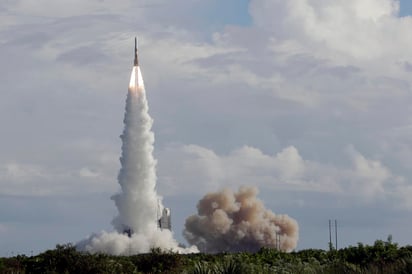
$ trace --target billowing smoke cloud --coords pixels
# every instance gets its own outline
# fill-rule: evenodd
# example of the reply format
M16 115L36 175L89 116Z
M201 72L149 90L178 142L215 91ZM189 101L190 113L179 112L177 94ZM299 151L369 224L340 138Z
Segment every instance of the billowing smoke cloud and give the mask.
M190 244L194 244L203 252L208 252L212 253L219 252L257 251L262 247L279 248L284 251L291 251L296 247L298 239L298 225L295 220L286 215L276 215L272 212L264 207L262 201L257 198L258 189L254 187L242 187L235 193L228 189L225 189L220 192L210 193L204 196L197 205L198 215L193 215L186 219L184 235Z
M117 255L129 255L150 252L151 249L159 247L163 250L171 251L182 253L189 253L198 252L197 247L184 248L180 247L176 240L173 237L171 230L164 230L157 229L144 233L133 233L130 238L127 234L116 232L108 232L104 231L98 234L92 234L89 238L77 243L76 247L80 250L92 253L103 253Z
M118 177L118 181L121 187L121 192L112 197L118 210L118 214L112 222L116 232L104 232L93 235L77 245L79 249L94 253L101 252L119 255L123 255L147 252L154 247L181 252L196 252L197 248L184 249L179 247L170 230L158 228L157 223L163 208L160 197L156 194L156 162L153 156L154 135L151 130L153 121L149 115L143 80L139 66L133 66L126 103L124 122L125 127L121 138L122 142L121 167Z

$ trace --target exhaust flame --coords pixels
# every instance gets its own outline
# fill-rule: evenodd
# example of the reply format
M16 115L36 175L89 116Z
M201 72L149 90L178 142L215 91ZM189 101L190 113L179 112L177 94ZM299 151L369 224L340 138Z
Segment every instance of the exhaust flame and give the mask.
M241 187L237 193L233 193L230 189L225 189L220 192L206 194L197 204L198 214L190 216L186 220L184 235L189 243L195 245L203 252L208 252L212 253L221 252L236 252L245 251L256 252L262 247L277 248L284 251L291 251L296 247L298 239L298 225L295 220L286 215L276 215L271 211L266 209L261 201L256 196L258 192L257 188L251 187Z
M129 91L131 92L135 92L139 91L144 92L144 83L140 68L139 66L134 66L132 70L132 71L129 84Z

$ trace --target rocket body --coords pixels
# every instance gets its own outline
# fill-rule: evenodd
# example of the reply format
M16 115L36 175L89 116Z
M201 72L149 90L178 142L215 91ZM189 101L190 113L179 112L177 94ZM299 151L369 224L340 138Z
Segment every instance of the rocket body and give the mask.
M137 37L135 37L135 45L134 60L134 66L138 66L139 65L138 62L138 54L137 41Z
M135 92L140 93L144 92L144 84L143 79L139 65L138 58L138 48L137 39L135 36L135 40L134 65L132 69L129 86L129 92Z

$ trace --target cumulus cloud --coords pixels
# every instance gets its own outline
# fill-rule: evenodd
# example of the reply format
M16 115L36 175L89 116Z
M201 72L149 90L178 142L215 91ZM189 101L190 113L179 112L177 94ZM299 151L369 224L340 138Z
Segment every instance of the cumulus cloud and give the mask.
M89 167L82 167L78 169L74 168L64 168L51 165L28 164L14 161L0 164L0 187L1 185L0 195L35 196L67 195L68 194L74 195L82 193L97 193L113 191L115 188L112 183L114 175L104 170L104 166L97 166L91 170Z
M48 16L52 15L54 17L66 17L76 15L83 15L97 13L104 13L109 11L107 10L112 10L118 12L123 11L132 5L133 1L125 0L119 1L116 5L112 5L112 4L104 1L94 0L86 2L82 1L77 1L73 2L73 5L66 5L62 9L62 3L58 3L53 1L45 0L35 1L30 0L26 1L17 1L9 2L6 8L10 8L23 14L27 14L39 16ZM44 9L45 5L49 8Z
M409 18L398 18L399 2L391 0L381 0L377 1L367 0L334 1L312 0L301 1L297 0L287 1L273 0L265 1L251 1L250 11L256 25L266 30L279 40L293 40L302 46L307 46L317 54L322 54L321 51L328 51L329 57L339 54L349 57L364 59L380 58L384 55L403 56L398 51L401 47L410 53L410 40L402 36L408 31L408 27L412 22ZM391 43L390 36L397 37L398 43Z
M3 168L3 173L4 177L9 178L13 178L20 181L24 181L31 178L32 177L44 177L44 171L39 167L40 166L19 164L15 162L10 162L12 163L7 163Z
M412 19L398 17L399 2L390 0L374 1L365 0L357 1L335 1L331 2L315 0L297 1L275 1L250 1L250 12L254 23L250 28L229 27L214 36L215 45L230 48L241 47L244 51L234 54L219 56L214 73L209 79L220 79L234 82L239 81L255 89L267 91L279 98L293 101L306 106L321 106L328 110L330 105L341 106L345 109L352 109L365 111L385 100L397 100L391 94L401 94L410 88L410 81L404 73L405 66L412 57L411 44L408 34ZM388 88L393 92L389 95ZM233 65L233 59L238 61Z
M355 197L358 201L370 203L383 198L393 198L393 192L399 192L398 186L407 187L402 176L396 176L383 163L378 160L368 158L363 155L352 146L348 146L341 154L346 155L350 165L336 166L310 160L304 160L296 147L287 147L275 154L269 155L254 147L243 147L235 150L225 155L220 155L209 149L194 145L188 146L176 146L166 149L159 163L160 182L165 182L160 188L168 194L179 192L200 193L213 187L232 186L236 187L245 184L253 184L262 187L277 190L289 190L328 193L349 197ZM181 168L177 168L173 163L172 154L182 160L178 163Z
M353 181L352 182L352 191L355 193L361 193L367 197L371 197L373 198L380 195L385 195L385 183L389 179L394 178L390 171L381 162L374 160L367 159L352 147L349 147L347 150L350 158L351 158L353 167L352 174Z
M337 187L333 182L326 183L328 180L320 180L317 182L310 177L319 169L318 164L303 160L296 148L292 146L284 149L280 152L273 155L267 155L257 148L246 146L235 150L226 155L217 155L214 151L195 145L189 145L187 146L176 146L167 148L162 155L162 159L159 163L160 181L164 178L168 178L169 186L169 191L172 191L174 184L186 184L186 191L202 190L215 186L246 184L252 183L258 185L272 186L278 188L287 188L310 189L325 192L331 191ZM173 163L173 156L177 156L182 160L178 163L181 168L177 169ZM321 176L321 172L317 172L316 176ZM196 181L196 185L191 183Z

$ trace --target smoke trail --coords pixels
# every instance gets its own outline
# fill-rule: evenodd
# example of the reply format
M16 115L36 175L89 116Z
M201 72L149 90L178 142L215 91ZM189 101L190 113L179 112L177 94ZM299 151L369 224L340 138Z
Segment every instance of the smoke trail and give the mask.
M155 191L156 183L156 162L153 156L153 151L154 135L151 129L153 121L148 112L148 106L141 74L139 67L135 66L132 71L126 103L126 107L124 121L124 130L121 136L122 143L121 168L118 177L118 181L121 187L121 192L112 197L118 209L119 214L112 222L117 231L121 233L126 229L130 229L136 233L144 233L156 229L157 223L157 215L159 199Z
M122 141L121 166L118 177L118 181L121 187L121 192L112 196L118 210L118 215L113 219L112 223L117 232L103 232L99 234L95 234L77 244L78 249L94 253L100 252L121 255L133 254L146 252L155 247L185 253L198 251L196 247L186 249L179 247L170 230L162 230L157 227L157 222L163 207L156 192L156 161L153 156L154 135L151 129L153 121L148 112L148 107L143 80L139 66L133 66L126 102L123 133L120 137ZM129 236L123 232L128 232Z
M261 201L256 196L258 192L257 188L251 187L241 187L237 193L233 193L230 189L225 189L220 192L210 193L204 196L198 203L197 207L198 211L198 215L193 215L187 218L185 226L184 235L190 244L194 244L203 252L228 252L249 251L254 252L263 247L279 248L284 251L291 251L296 247L298 239L298 225L295 220L286 215L276 215L271 211L266 209Z

